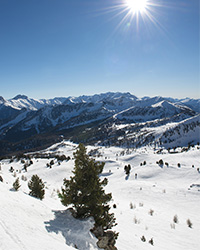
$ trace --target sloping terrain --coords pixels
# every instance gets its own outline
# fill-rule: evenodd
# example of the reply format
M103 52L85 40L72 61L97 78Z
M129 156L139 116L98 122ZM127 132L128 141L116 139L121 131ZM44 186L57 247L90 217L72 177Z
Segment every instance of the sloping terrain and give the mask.
M108 184L105 192L112 192L113 199L110 205L116 217L118 225L112 229L120 232L116 245L119 250L131 250L135 249L142 250L148 249L179 250L197 250L200 243L199 235L200 227L199 216L200 196L200 174L199 170L200 146L194 146L185 151L180 147L170 151L157 149L155 150L151 147L143 147L137 150L129 148L93 146L88 146L88 153L97 160L106 162L101 178L108 177ZM74 249L75 245L80 250L97 250L96 240L89 231L93 224L92 219L84 221L75 220L60 203L57 194L63 183L63 178L70 178L74 164L73 155L78 145L65 141L50 147L46 150L30 153L28 159L23 158L2 160L0 174L3 178L4 183L0 182L0 197L1 201L0 212L0 248L5 250L18 249L29 249L33 250L40 249ZM33 174L37 174L45 182L45 198L41 201L28 195L29 191L27 184ZM21 186L18 192L12 190L12 184L19 176ZM27 169L27 173L23 169L23 159L29 163L30 159L34 162ZM125 174L123 167L128 164L132 165L130 175ZM58 161L55 155L61 155L65 154L68 160ZM55 161L51 169L46 166L51 160ZM192 223L191 227L188 226L188 219ZM12 165L14 172L8 171ZM153 246L148 242L153 238ZM163 164L157 164L162 158ZM115 203L116 208L112 207Z

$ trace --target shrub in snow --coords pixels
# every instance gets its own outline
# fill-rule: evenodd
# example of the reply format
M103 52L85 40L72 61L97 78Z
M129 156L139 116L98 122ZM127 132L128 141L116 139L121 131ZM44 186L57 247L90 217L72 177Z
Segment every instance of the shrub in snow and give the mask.
M67 158L64 154L62 155L56 155L56 159L59 161L63 161L68 159Z
M44 197L45 192L44 188L45 186L42 180L43 179L40 179L37 175L33 175L30 181L28 182L28 186L30 190L31 190L29 194L32 196L33 196L42 200Z
M150 209L149 213L152 217L154 213L154 210L152 209Z
M134 218L134 223L136 224L140 224L140 220L135 217Z
M177 165L180 169L181 165L179 162Z
M74 153L75 163L74 171L73 172L74 176L69 178L71 180L64 179L64 187L59 194L62 204L66 206L72 204L78 218L86 218L92 216L95 221L95 228L102 227L104 231L111 228L115 225L115 221L114 214L109 214L110 207L108 203L112 198L112 193L106 194L103 188L109 181L105 178L101 181L99 177L103 170L105 163L96 162L94 159L90 158L86 152L86 148L83 144L79 144L77 151Z
M0 182L3 182L3 179L1 175L0 178Z
M21 185L20 186L19 178L17 178L13 184L13 187L15 191L19 191L17 190L19 189Z
M130 205L130 209L133 209L134 207L131 201Z
M11 172L15 171L14 170L12 166L11 166L9 170Z
M50 163L51 166L54 165L54 160L51 160Z
M24 164L24 168L22 168L26 171L24 172L27 172L27 169L28 165L26 164Z
M113 208L117 208L116 204L113 204Z
M187 218L186 224L187 222L188 227L192 228L192 223L189 218L188 220Z
M146 239L144 235L141 237L141 241L146 242Z
M175 225L176 224L172 223L170 225L172 229L175 229Z
M149 241L150 244L153 245L154 245L154 242L152 237Z
M23 175L21 176L21 180L26 181L27 181L27 177Z
M143 207L145 205L143 203L139 203L139 207Z
M127 176L128 175L130 174L131 167L129 163L127 167L127 165L125 165L124 170Z
M158 162L158 165L163 166L164 163L162 159L161 158Z
M178 223L178 216L176 214L173 218L173 222L176 223Z

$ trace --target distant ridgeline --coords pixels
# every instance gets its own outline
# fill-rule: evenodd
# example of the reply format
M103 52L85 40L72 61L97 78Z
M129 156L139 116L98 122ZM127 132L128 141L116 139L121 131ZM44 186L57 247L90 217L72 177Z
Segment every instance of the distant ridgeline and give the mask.
M12 99L6 100L0 96L0 156L44 148L52 144L60 141L64 139L70 140L77 143L82 142L86 144L95 144L120 146L137 148L146 145L151 145L164 147L185 146L189 144L197 144L200 140L200 99L182 99L164 98L159 96L151 98L149 97L139 98L129 93L110 93L87 96L35 100L24 95L18 95Z

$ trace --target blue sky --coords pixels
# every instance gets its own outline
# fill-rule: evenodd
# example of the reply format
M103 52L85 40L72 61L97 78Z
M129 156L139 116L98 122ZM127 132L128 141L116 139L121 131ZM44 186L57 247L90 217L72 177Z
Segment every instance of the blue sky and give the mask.
M123 11L126 0L0 0L0 95L7 99L11 98L20 93L35 98L52 98L56 96L72 96L87 95L111 91L130 92L137 96L169 96L181 98L186 97L200 98L199 75L199 0L174 0L164 1L148 0L155 6L150 6L150 14L157 21L153 22L141 12L137 25L135 15L131 21L131 16L122 21L127 12Z

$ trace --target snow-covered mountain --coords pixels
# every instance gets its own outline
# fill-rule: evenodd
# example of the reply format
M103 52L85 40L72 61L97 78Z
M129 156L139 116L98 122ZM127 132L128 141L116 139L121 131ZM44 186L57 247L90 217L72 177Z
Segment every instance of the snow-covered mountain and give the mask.
M199 113L199 106L200 100L188 99L189 98L180 100L171 98L164 98L159 96L139 98L129 93L115 93L109 92L102 94L89 96L71 97L65 97L50 99L42 99L38 100L30 98L24 95L19 95L9 100L5 100L2 96L0 99L0 145L1 147L0 154L3 154L18 150L31 149L37 147L43 146L60 139L60 135L78 142L79 140L85 142L100 143L106 140L117 145L119 144L117 137L129 135L129 131L140 133L139 131L141 128L162 126L173 122L179 122L193 117ZM115 129L113 125L123 124L123 129ZM124 138L126 142L128 137Z
M123 111L118 114L115 115L115 118L117 118L121 120L128 120L132 122L140 122L149 121L157 119L160 119L168 117L172 117L178 115L183 117L179 119L183 119L187 117L195 115L195 112L191 109L185 106L181 105L174 104L168 101L164 100L165 101L160 101L154 104L150 105L145 105L140 103L132 107L127 110Z

